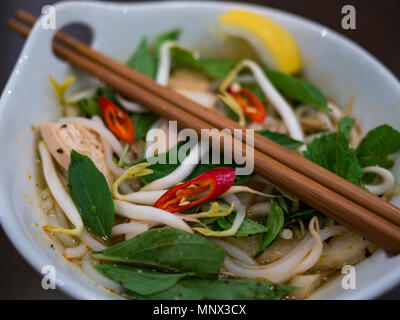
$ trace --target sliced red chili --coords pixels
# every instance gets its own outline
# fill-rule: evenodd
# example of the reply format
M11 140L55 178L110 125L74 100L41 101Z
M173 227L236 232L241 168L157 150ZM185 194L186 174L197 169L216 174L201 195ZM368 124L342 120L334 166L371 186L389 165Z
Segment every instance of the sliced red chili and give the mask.
M105 120L108 127L113 134L120 139L132 145L134 138L134 127L131 119L128 114L115 105L115 104L108 99L103 96L102 95L99 99L100 106L104 115Z
M228 191L235 181L236 176L235 169L228 167L223 167L210 170L204 173L196 178L181 184L170 189L159 198L155 204L154 207L162 209L172 213L181 211L202 203L216 198Z
M266 115L265 107L255 94L250 91L246 89L241 88L237 92L230 89L228 91L229 93L238 103L247 117L256 122L260 123L264 122Z

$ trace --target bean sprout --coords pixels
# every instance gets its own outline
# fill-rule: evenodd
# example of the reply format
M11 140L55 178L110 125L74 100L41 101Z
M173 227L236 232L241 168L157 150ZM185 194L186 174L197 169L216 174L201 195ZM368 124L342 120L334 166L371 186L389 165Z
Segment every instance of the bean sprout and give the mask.
M64 250L64 256L69 259L76 258L78 258L82 256L87 253L88 249L88 247L84 244L80 244L79 246L72 248L68 248Z
M135 234L135 235L139 234L148 230L149 228L147 224L133 221L132 221L128 223L123 223L113 226L112 229L111 236L115 236L123 234Z
M191 148L190 153L184 160L178 168L168 175L162 178L156 180L148 184L141 189L141 191L145 191L160 190L168 188L173 186L179 183L184 180L190 175L206 152L208 151L205 145L197 144Z
M150 111L146 108L137 103L130 101L124 98L119 94L117 92L116 97L117 101L127 110L131 112L138 113L145 113Z
M83 257L81 265L83 270L89 278L93 280L96 284L99 284L104 287L108 289L110 289L116 292L122 292L123 290L122 286L116 282L113 281L102 275L93 265L89 254L87 254Z
M167 225L173 228L182 230L190 233L194 233L189 226L179 217L173 214L163 210L154 207L137 205L125 201L115 200L114 201L115 212L120 215L131 219L140 220L148 220Z
M42 166L45 179L50 190L53 196L61 208L75 227L74 229L67 229L52 225L48 225L44 226L46 231L55 232L60 232L65 233L71 235L80 235L83 230L83 223L80 215L68 192L66 191L59 178L55 168L54 163L48 150L44 142L40 140L39 147L39 151L42 161Z
M376 166L370 166L372 167L367 167L363 168L363 172L366 173L375 173L381 177L382 178L382 182L378 184L371 184L365 185L365 189L366 188L372 193L376 195L381 195L383 194L392 188L395 184L395 179L393 175L389 170Z

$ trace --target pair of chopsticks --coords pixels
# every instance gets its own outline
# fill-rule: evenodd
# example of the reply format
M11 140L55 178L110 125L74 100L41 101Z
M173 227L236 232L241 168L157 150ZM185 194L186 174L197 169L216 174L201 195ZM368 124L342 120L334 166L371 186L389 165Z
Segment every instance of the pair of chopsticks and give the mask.
M273 183L320 211L372 241L391 253L400 253L400 209L325 169L307 160L300 155L285 148L260 135L255 134L254 141L245 141L254 144L254 163L255 171ZM150 110L169 120L177 120L179 128L192 128L199 133L201 129L234 129L245 130L246 128L212 110L206 108L166 87L159 85L151 79L99 52L94 50L82 42L62 32L58 32L54 37L53 48L55 54L91 75L102 80L105 84L129 98L145 106ZM24 37L29 36L30 28L35 22L36 18L27 12L19 10L16 15L22 23L14 19L8 19L7 26ZM245 145L243 139L241 147L244 151ZM243 130L242 137L246 136Z

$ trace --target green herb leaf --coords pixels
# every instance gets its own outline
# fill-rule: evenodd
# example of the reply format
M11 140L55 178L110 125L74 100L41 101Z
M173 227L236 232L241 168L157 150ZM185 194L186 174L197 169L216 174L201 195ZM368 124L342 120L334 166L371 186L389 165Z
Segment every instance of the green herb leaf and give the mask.
M111 101L119 107L122 108L122 107L116 98L116 94L115 91L110 88L106 87L101 87L97 89L97 97L103 96L107 98L107 99Z
M108 261L121 262L136 265L143 265L162 268L180 272L185 272L194 274L200 276L213 276L217 275L226 254L224 250L209 240L202 236L195 234L191 234L180 230L168 228L157 228L144 232L129 240L120 243L97 253L93 254L95 258Z
M157 272L152 270L130 266L120 265L122 264L105 263L97 266L96 269L102 273L107 277L121 284L125 288L132 291L137 294L144 295L149 295L163 291L175 285L178 281L186 276L186 275L182 273L174 274Z
M177 28L162 33L157 36L154 41L154 50L158 56L161 47L164 42L169 41L173 41L178 39L181 33L181 29Z
M233 66L232 61L228 59L212 58L200 58L198 61L200 68L208 75L212 78L215 79L220 80L225 78L229 73L232 70Z
M184 144L182 142L172 148L165 153L160 154L156 156L159 159L166 159L166 163L159 163L153 158L149 159L145 159L137 163L145 162L154 163L147 168L150 169L154 172L152 174L141 176L139 177L142 182L146 185L156 180L164 177L170 174L180 166L181 162L179 161L179 157L172 156L178 152L179 152L179 148ZM176 163L169 163L170 155L174 159Z
M395 153L400 151L400 132L388 125L382 125L368 132L368 134L363 138L358 147L356 153L362 167L373 166L378 165L385 168L389 168L393 165L393 161L387 159L387 156Z
M233 65L231 61L227 59L207 58L208 59L203 58L197 59L194 57L192 53L183 48L179 47L172 47L170 53L171 51L171 60L175 67L180 67L193 69L197 70L202 71L212 78L217 79L222 79L226 77L232 69Z
M175 146L165 153L156 156L162 159L166 159L166 163L163 164L157 163L151 159L143 160L135 164L144 162L155 163L147 167L154 172L151 174L139 177L144 184L146 185L156 180L164 177L171 173L175 170L180 166L181 162L177 159L176 163L169 163L170 155L179 152L180 148L185 144L182 142ZM185 180L188 181L197 177L201 174L215 168L226 167L231 167L235 168L239 166L235 164L212 164L210 159L210 164L199 164ZM255 175L249 175L245 176L243 175L241 176L236 176L234 185L243 184ZM223 159L223 155L221 155L221 159ZM175 160L174 156L171 157Z
M164 291L151 295L143 296L132 294L138 299L163 300L248 300L274 300L293 290L295 288L262 280L250 280L228 279L210 280L190 278L186 278L181 280L174 286Z
M260 86L256 83L251 83L239 82L239 83L242 88L250 91L257 96L258 99L262 102L266 102L267 100L265 95Z
M291 214L285 217L284 224L287 225L293 224L295 222L299 220L305 220L315 216L316 212L316 210L314 209L308 209L300 211Z
M267 76L276 88L284 94L300 102L312 105L321 109L331 111L327 104L327 100L323 93L320 90L310 83L302 80L297 79L287 74L278 71L272 70L266 70L265 72Z
M159 116L153 113L149 112L147 113L140 113L132 114L131 117L132 122L135 129L135 140L137 140L145 137L147 133L150 129L153 124L159 119Z
M267 227L255 221L248 219L244 219L237 232L235 233L234 237L247 237L250 235L267 232L268 231ZM216 231L222 231L230 229L232 225L236 215L235 213L231 213L231 214L225 217L221 217L216 220L211 228ZM214 227L217 226L217 228Z
M331 133L320 136L322 137L315 138L304 153L304 155L308 160L312 161L351 182L359 186L363 186L362 182L363 172L355 153L355 150L349 147L349 141L346 135L346 132L338 131L340 132ZM346 118L340 120L339 129L346 128Z
M106 180L103 174L97 168L90 158L77 152L72 149L71 156L71 162L68 169L68 186L70 194L82 217L85 226L89 232L106 240L110 237L112 225L114 220L114 206L111 194Z
M280 133L271 131L269 130L256 130L255 132L273 141L274 142L283 146L290 150L294 150L305 144L302 142L294 139L285 134Z
M263 239L257 252L255 257L257 257L264 253L267 249L275 240L284 224L284 214L282 208L279 207L279 205L272 201L271 205L271 209L269 215L267 219L266 226L268 230L264 235Z
M150 50L148 46L146 38L143 38L139 46L134 53L127 62L126 64L130 67L149 77L154 79L156 74L157 67L157 63Z
M97 98L82 98L77 102L77 106L84 112L85 116L91 116L89 117L96 115L102 116L102 113Z
M346 137L348 139L349 139L351 131L355 123L355 121L353 118L347 117L343 117L339 122L339 131L343 133Z

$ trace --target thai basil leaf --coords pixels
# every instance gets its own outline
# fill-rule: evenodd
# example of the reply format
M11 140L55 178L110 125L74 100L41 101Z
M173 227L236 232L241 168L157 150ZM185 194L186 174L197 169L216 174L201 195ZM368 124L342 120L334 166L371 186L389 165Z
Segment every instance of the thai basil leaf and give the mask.
M290 150L294 150L305 144L302 142L294 139L285 134L280 133L271 131L269 130L256 130L255 132L273 141L274 142L283 146Z
M260 101L264 102L267 100L265 95L261 88L258 84L254 83L249 83L239 82L240 86L244 89L246 89L250 91L257 96L257 97Z
M164 273L138 267L109 263L97 265L96 269L102 273L107 277L121 284L125 288L137 294L144 295L149 295L163 291L177 284L177 282L186 276L184 273Z
M77 102L77 106L84 112L85 116L91 116L89 117L96 115L102 116L102 114L99 103L97 98L83 98L78 101Z
M161 268L179 272L189 273L200 276L216 276L218 273L226 253L224 250L211 241L202 236L195 234L191 234L180 230L168 228L157 228L144 232L129 240L120 243L92 255L96 258L107 261L119 262L136 265L142 265Z
M315 216L316 212L316 210L314 209L307 209L305 210L299 211L288 215L288 216L285 217L284 225L289 225L299 220L305 220Z
M267 249L275 240L284 224L284 214L282 209L275 202L271 202L271 210L266 222L266 226L268 230L264 235L263 239L257 252L254 256L257 257L264 253Z
M143 38L140 43L137 49L129 59L126 64L130 67L147 76L154 79L156 74L157 67L157 63L148 46L146 38Z
M229 73L232 70L233 66L232 62L228 59L214 58L199 58L198 61L200 68L209 76L214 79L221 80L225 78Z
M140 161L139 163L146 161L146 162L155 163L147 167L153 171L153 173L148 175L143 176L139 177L144 184L148 184L156 180L164 177L171 173L179 167L181 163L178 158L176 159L172 156L176 163L169 163L170 154L174 154L179 152L180 148L184 143L182 142L175 146L165 153L157 156L162 159L166 159L167 162L162 164L154 161L150 159ZM213 163L205 164L200 163L184 181L188 181L197 177L201 174L215 168L226 167L231 167L235 168L239 166L235 164L211 164ZM234 184L236 185L244 183L255 175L246 175L248 176L241 175L243 176L237 176ZM221 155L221 159L223 159L223 155Z
M153 170L153 173L151 174L139 177L144 184L146 185L156 180L164 177L170 174L180 166L181 162L179 161L179 157L173 157L176 163L169 163L170 154L177 154L180 146L185 143L182 142L172 148L165 153L156 156L159 159L166 159L167 163L159 163L154 160L150 159L145 159L137 163L145 162L154 163L147 168Z
M116 94L115 91L110 88L106 87L101 87L97 89L97 96L103 96L107 98L107 99L111 101L119 107L122 108L122 107L116 98Z
M248 300L274 300L281 297L296 288L263 280L250 280L228 279L210 280L191 278L186 278L181 280L174 286L164 291L151 295L135 295L133 292L132 295L138 299L163 300Z
M181 29L177 28L175 29L173 29L160 34L155 38L154 43L154 50L157 55L159 55L160 49L163 43L167 41L171 41L176 40L178 39L181 33Z
M362 167L373 166L378 165L385 168L389 168L393 165L393 161L387 159L387 156L395 153L400 151L400 132L388 125L382 125L368 132L366 136L362 140L359 145L356 152L360 163Z
M344 122L347 122L346 117L345 119L341 119L339 123L339 132L330 133L314 139L303 154L306 158L331 171L349 181L359 186L363 186L362 180L363 176L363 172L356 156L355 150L349 147L349 141L346 135L346 132L340 131L345 127Z
M159 118L159 116L151 112L147 112L149 113L136 113L131 115L131 119L134 127L135 129L135 140L137 140L146 137L147 132L149 131L151 127Z
M77 152L72 149L71 156L71 162L68 169L68 186L72 200L73 200L83 220L85 226L89 232L106 240L110 237L112 225L114 220L114 206L111 194L106 180L103 174L97 168L90 158Z
M248 219L244 219L238 230L234 235L236 237L247 237L254 234L263 233L268 231L267 227L255 221ZM218 231L222 231L227 230L231 228L236 215L235 213L231 213L231 214L225 217L221 217L217 219L214 223L218 228L212 227L212 230Z
M279 197L278 200L279 205L282 209L285 214L289 214L289 209L287 205L286 199L283 197Z
M274 70L266 70L265 72L267 76L276 88L284 94L302 103L306 103L319 108L323 110L331 110L328 106L326 97L324 95L320 90L310 83L302 80L297 79L287 74Z
M205 59L205 58L196 59L192 53L183 48L179 47L172 47L170 53L171 51L171 60L175 67L182 67L202 71L212 78L217 79L223 79L228 75L231 70L233 66L232 62L228 59L209 58Z

